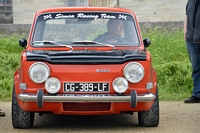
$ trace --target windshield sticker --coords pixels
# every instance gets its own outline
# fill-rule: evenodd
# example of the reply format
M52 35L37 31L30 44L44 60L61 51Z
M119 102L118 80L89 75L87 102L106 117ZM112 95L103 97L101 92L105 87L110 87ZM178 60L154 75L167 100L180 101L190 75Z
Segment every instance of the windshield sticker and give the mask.
M129 20L129 16L124 14L120 14L108 13L55 13L55 14L53 13L51 14L47 14L43 15L42 20L46 20L44 21L51 19L76 19L74 18L81 19L95 19L93 20L100 19L114 19Z
M43 46L45 44L42 42L36 42L32 45L39 46Z
M119 14L119 19L123 19L126 20L128 18L126 17L128 16Z
M109 19L113 18L111 19L115 19L117 17L105 14L101 14L101 18Z
M44 15L44 20L51 19L52 19L52 18L51 14L47 14L49 15Z
M83 13L79 13L78 15L77 13L77 18L89 18L96 19L100 16L97 15L95 15L89 14L91 15L86 15Z
M66 15L60 14L56 14L55 19L70 18L75 18L75 15Z

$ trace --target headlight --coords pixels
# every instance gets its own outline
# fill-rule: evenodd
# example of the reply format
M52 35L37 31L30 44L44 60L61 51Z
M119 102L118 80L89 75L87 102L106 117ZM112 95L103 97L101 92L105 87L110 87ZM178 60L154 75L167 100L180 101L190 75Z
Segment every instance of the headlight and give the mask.
M48 78L50 74L50 70L48 66L45 64L41 62L37 62L32 65L31 66L29 69L29 76L33 82L38 83L42 83Z
M124 93L128 88L128 82L125 78L121 77L116 78L113 82L113 89L118 93Z
M132 62L132 63L127 64L124 69L124 75L127 80L132 83L136 83L142 80L144 76L144 69L142 65L136 62Z
M48 92L52 94L54 94L58 92L60 90L61 84L59 80L56 78L52 77L48 79L47 79L45 83L45 87L47 91Z

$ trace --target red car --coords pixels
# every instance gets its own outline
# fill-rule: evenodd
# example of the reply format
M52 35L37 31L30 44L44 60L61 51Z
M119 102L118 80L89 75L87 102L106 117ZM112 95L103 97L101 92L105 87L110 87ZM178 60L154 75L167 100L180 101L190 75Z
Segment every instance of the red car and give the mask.
M132 115L134 111L138 113L138 117L139 125L143 127L156 127L159 123L159 104L156 72L152 66L152 61L150 53L146 48L150 45L150 40L142 38L136 15L133 11L121 8L95 7L61 7L57 8L52 8L41 10L35 13L32 25L28 39L22 38L19 42L20 46L25 48L21 54L20 64L14 75L14 83L12 99L12 123L14 128L29 128L33 127L35 113L43 114L47 113L67 115L105 115L126 113Z

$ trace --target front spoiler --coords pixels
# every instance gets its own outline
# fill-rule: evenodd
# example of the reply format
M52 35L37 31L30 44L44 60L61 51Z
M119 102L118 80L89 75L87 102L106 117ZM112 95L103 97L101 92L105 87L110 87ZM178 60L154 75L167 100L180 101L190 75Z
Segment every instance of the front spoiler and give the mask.
M136 107L138 101L139 102L149 102L155 99L155 95L154 95L151 93L147 93L138 95L136 92L137 91L131 91L131 94L129 95L116 95L98 94L71 94L53 95L44 95L43 90L38 90L37 94L19 94L18 97L21 101L28 102L37 102L39 108L43 107L43 103L46 102L130 102L132 106L132 107Z

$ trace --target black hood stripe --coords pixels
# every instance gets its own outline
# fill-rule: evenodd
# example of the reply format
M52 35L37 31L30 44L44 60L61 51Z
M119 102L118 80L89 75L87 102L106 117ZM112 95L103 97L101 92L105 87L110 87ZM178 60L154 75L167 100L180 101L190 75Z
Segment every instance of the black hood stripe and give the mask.
M27 56L26 60L29 61L40 61L47 62L51 64L112 64L121 64L130 61L145 61L146 59L146 52L144 51L142 52L130 50L133 52L127 51L129 52L124 52L121 54L114 52L108 53L110 54L101 52L100 54L98 51L96 55L94 51L91 55L90 51L89 54L87 52L81 53L80 51L78 55L78 53L68 53L64 52L60 53L60 51L56 54L49 54L50 51L26 51L26 56Z

